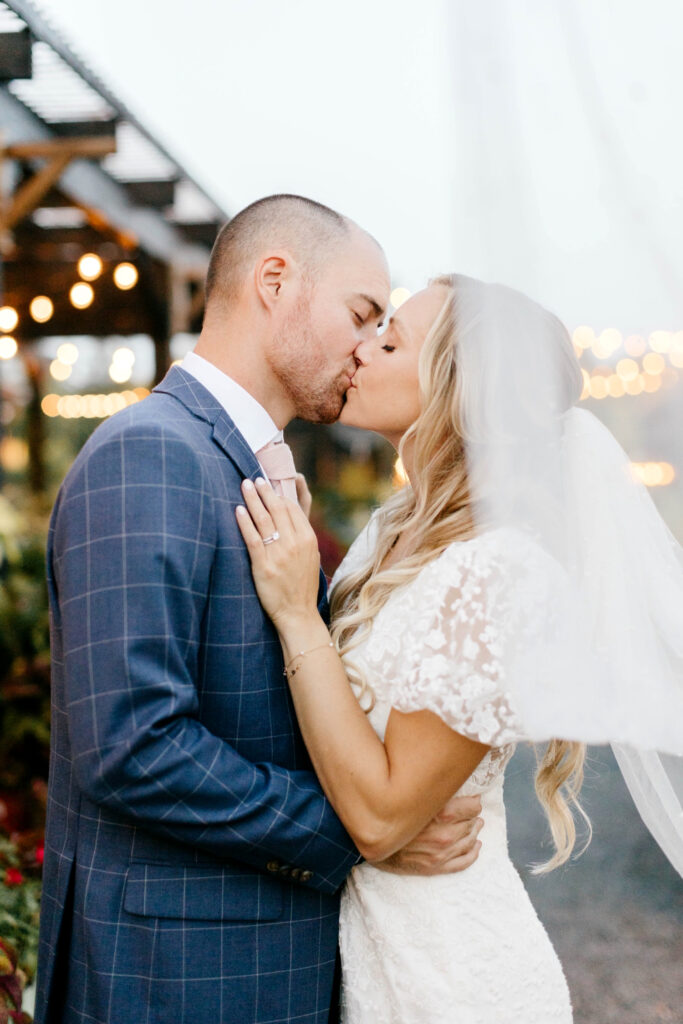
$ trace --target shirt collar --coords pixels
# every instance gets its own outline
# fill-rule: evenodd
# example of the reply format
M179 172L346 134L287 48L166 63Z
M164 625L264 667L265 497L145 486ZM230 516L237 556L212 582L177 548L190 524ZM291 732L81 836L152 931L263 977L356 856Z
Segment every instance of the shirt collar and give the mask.
M257 400L239 384L212 363L192 351L183 358L181 368L190 374L212 394L229 415L253 452L256 453L270 441L282 441L283 435L269 414Z

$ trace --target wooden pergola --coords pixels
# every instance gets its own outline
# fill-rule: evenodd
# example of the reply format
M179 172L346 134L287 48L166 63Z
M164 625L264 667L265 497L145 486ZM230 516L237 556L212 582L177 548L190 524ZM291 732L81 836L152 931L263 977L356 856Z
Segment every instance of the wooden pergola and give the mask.
M22 347L44 336L148 334L154 343L157 380L169 366L169 342L174 333L198 331L203 308L203 281L213 238L228 216L106 86L87 67L28 0L5 0L0 6L0 305L14 307L20 318L15 336ZM75 310L68 295L77 278L77 261L87 251L99 256L106 270L96 284L94 301L87 308ZM122 261L133 262L139 274L137 286L125 292L115 286L110 270ZM48 296L55 309L48 323L35 322L28 310L35 295Z

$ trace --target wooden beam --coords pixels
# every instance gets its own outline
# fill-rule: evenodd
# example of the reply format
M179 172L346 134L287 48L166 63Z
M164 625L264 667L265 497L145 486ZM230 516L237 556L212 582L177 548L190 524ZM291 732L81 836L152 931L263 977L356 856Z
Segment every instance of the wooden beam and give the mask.
M96 163L84 159L69 164L60 181L60 189L80 205L101 210L112 226L136 234L141 249L167 264L171 262L188 270L205 271L210 253L203 247L189 243L180 230L165 220L161 214L154 210L134 207L124 189ZM47 126L7 90L0 89L0 119L6 138L47 140L51 138ZM25 9L29 12L33 10L28 4Z
M61 176L70 162L75 159L87 157L91 158L104 156L116 150L116 140L112 137L102 138L83 138L34 140L6 145L0 152L0 158L26 161L46 158L46 162L33 176L23 183L15 193L5 204L0 216L0 231L8 232L33 211Z
M89 137L55 138L13 143L5 147L5 156L12 159L27 160L57 157L63 155L68 155L69 160L79 158L101 158L116 151L116 139L112 136L95 138Z
M67 154L60 154L49 160L44 167L23 184L14 195L3 212L0 224L0 230L9 231L18 223L32 212L39 204L42 198L59 178L72 158Z

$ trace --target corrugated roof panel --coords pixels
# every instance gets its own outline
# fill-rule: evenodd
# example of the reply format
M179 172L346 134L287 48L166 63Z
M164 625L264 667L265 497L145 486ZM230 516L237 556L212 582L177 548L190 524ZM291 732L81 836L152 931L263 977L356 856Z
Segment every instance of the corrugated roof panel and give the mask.
M38 41L33 43L33 77L28 80L15 80L9 84L10 91L45 122L107 120L115 115L113 108L75 71L46 43Z
M25 26L23 20L13 11L9 9L6 3L0 3L0 32L10 32L22 30Z
M117 152L106 157L102 162L103 169L117 179L124 181L168 179L176 177L178 172L174 163L168 159L134 126L126 122L120 122L116 128Z
M94 122L116 122L117 151L99 162L103 171L118 181L177 181L172 217L176 220L194 222L223 220L228 217L165 148L70 48L42 14L33 0L0 0L0 32L15 32L28 27L32 34L33 78L26 80L13 80L5 87L47 126L59 134L58 125L68 126L68 135L78 134L78 122L89 124L92 133Z

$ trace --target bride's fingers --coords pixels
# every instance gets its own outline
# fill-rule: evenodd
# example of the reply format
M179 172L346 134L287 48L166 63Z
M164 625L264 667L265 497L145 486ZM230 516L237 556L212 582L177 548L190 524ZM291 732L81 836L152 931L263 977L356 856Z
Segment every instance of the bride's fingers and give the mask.
M236 507L236 517L238 525L254 567L259 567L264 560L265 556L265 549L261 535L253 522L249 512L246 507L241 505Z
M268 511L277 529L283 537L291 537L292 531L291 508L294 504L281 495L277 494L269 482L260 476L255 482L256 491L264 506Z
M263 500L264 495L259 491L265 491L265 486L261 485L258 492L252 480L246 479L242 485L242 492L246 508L260 536L263 540L277 533L281 537L289 537L291 533L291 525L287 513L277 506L275 502L269 502L269 508Z
M246 508L253 523L261 538L264 538L273 534L276 530L272 517L264 505L256 491L253 482L247 478L242 484L242 494Z

